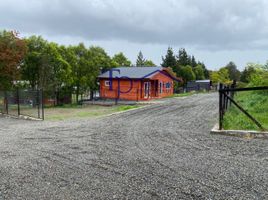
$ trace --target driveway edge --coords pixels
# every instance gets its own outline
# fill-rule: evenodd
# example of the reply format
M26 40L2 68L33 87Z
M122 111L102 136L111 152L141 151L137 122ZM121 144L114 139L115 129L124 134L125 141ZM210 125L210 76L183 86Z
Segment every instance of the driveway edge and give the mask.
M219 126L217 123L210 132L211 134L218 135L223 135L228 136L239 137L249 139L268 139L268 132L255 131L241 130L219 130Z

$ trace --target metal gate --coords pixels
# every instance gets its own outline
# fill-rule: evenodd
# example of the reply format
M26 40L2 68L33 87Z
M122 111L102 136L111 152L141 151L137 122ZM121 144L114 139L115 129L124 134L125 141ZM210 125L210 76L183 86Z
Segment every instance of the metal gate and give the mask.
M233 105L235 106L243 113L254 123L262 130L265 130L261 123L250 114L241 106L234 100L234 96L235 92L250 91L255 91L268 90L268 86L259 87L241 88L235 88L235 82L231 87L220 84L219 91L219 129L222 130L223 128L223 120L225 112L226 112L231 105Z

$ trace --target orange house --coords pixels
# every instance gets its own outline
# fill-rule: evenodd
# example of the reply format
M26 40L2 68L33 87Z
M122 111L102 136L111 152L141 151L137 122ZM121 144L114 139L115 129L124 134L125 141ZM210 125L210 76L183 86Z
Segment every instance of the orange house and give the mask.
M155 67L118 67L110 70L104 73L99 76L100 88L100 97L102 98L115 99L130 100L134 101L147 100L166 97L172 95L174 90L174 81L178 81L181 82L181 79L177 78L174 74L169 68Z

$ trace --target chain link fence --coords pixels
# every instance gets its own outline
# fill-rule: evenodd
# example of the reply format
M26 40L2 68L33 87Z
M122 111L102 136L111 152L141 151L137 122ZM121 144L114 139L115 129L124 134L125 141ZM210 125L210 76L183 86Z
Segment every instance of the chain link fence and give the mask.
M13 116L25 116L44 120L44 114L43 95L43 91L41 90L18 89L17 89L16 90L8 91L0 91L0 113Z

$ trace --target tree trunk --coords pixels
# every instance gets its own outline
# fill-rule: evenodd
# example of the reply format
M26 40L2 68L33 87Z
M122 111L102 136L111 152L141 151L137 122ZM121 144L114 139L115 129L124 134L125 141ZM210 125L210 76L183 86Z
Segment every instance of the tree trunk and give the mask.
M79 90L79 86L77 86L76 91L76 102L78 105L79 92L80 88Z
M94 91L92 90L90 90L90 100L93 100L94 96Z

